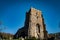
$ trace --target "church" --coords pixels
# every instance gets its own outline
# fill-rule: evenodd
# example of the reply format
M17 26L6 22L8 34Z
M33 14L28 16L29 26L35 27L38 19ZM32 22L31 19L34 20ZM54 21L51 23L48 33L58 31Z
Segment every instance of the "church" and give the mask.
M46 30L46 25L45 25L43 16L41 11L31 7L29 11L27 12L26 13L26 19L25 20L24 27L21 28L16 32L15 37L17 38L21 37L25 38L25 37L29 38L33 37L43 39L41 40L45 39L46 40L47 38L47 34L48 34Z

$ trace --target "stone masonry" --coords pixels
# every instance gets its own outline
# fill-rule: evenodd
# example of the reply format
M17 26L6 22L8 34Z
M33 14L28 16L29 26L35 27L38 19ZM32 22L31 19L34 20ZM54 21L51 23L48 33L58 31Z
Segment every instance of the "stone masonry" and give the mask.
M29 38L33 37L41 39L47 39L47 33L46 28L44 23L44 19L42 14L41 11L38 10L34 8L29 8L31 9L27 12L26 13L26 18L24 27L20 28L15 35L16 38L23 37L23 38L28 37Z

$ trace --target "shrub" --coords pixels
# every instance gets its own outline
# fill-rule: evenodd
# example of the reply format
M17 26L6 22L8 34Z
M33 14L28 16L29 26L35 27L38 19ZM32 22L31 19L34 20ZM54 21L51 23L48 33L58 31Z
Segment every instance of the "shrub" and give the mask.
M29 39L27 38L24 40L38 40L34 37L30 38Z

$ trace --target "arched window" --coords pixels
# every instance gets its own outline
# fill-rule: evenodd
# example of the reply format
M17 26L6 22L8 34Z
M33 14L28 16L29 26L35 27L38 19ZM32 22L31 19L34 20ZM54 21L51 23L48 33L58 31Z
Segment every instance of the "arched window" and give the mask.
M40 33L40 25L38 23L36 26L36 32Z

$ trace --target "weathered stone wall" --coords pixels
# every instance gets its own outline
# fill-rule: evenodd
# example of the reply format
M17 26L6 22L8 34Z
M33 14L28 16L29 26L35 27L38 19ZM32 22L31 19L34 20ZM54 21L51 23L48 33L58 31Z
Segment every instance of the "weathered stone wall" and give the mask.
M22 37L20 36L25 37L31 38L29 37L34 37L42 39L47 39L47 32L45 27L43 15L42 15L41 11L38 10L34 8L31 8L26 14L26 18L24 27L21 29L20 28L16 34L17 35L19 36L17 37Z
M38 38L38 37L42 39L45 39L47 37L47 33L45 27L44 21L42 16L41 11L37 10L33 8L31 8L30 11L30 18L29 27L28 31L29 29L29 37L34 37ZM40 28L40 32L36 32L36 26L37 27L36 25L38 24L39 26L40 24L39 29L37 29L38 31Z

